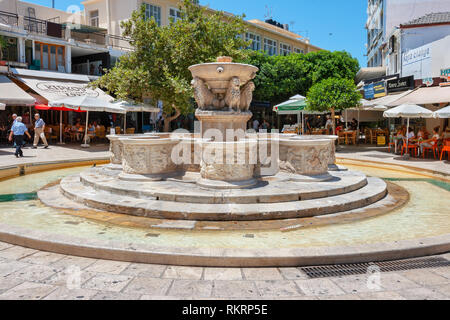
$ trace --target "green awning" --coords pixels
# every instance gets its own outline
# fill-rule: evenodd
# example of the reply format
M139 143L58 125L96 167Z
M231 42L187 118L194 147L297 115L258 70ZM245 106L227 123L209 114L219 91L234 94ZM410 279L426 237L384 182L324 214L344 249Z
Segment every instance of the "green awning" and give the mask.
M306 101L304 100L300 101L294 101L286 103L281 104L274 107L274 111L276 112L283 111L301 111L305 109L307 105Z

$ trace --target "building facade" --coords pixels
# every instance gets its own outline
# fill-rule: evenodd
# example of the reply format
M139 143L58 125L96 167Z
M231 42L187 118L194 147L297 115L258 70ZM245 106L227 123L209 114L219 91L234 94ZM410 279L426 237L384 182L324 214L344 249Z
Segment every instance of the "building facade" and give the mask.
M115 0L88 0L83 2L85 9L85 17L89 25L107 30L107 33L116 36L121 36L123 31L120 26L121 22L125 21L131 17L132 12L139 9L144 4L147 17L153 17L159 25L164 26L168 25L172 19L177 20L180 15L179 7L180 5L180 0L139 0L135 1ZM271 55L284 55L292 53L305 53L322 50L318 47L310 44L309 40L293 32L289 31L287 26L274 23L272 21L250 20L246 22L249 31L244 35L246 40L251 40L252 42L250 49L257 50L262 50Z
M388 47L388 43L392 35L394 35L401 24L408 22L428 14L442 12L450 11L450 1L446 0L422 0L418 1L400 0L368 0L367 14L368 18L366 23L367 35L367 51L368 67L375 67L388 66L389 63L394 63L395 59L386 60L389 51ZM399 62L401 57L397 57Z

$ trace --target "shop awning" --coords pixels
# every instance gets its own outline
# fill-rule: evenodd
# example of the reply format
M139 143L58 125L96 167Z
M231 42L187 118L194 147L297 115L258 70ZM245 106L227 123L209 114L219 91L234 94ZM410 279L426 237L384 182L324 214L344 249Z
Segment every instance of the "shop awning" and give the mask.
M399 99L387 104L389 106L395 106L403 104L409 104L424 105L429 104L450 103L450 87L430 87L428 88L420 88L411 92L407 95L405 95Z
M109 102L115 100L100 89L93 89L88 87L88 83L80 83L68 81L49 80L36 78L22 77L16 77L22 82L43 97L50 103L70 97L86 96Z
M8 78L6 76L0 75L0 103L7 105L14 105L18 106L23 105L34 105L35 99L18 86Z
M296 114L302 111L306 108L307 105L306 100L297 100L299 101L294 100L290 100L286 102L278 105L274 107L273 111L278 113L281 114Z
M411 93L414 90L409 90L407 91L394 94L390 94L386 96L379 98L371 100L366 100L364 107L385 106L396 106L401 104L403 103L397 103L397 100Z

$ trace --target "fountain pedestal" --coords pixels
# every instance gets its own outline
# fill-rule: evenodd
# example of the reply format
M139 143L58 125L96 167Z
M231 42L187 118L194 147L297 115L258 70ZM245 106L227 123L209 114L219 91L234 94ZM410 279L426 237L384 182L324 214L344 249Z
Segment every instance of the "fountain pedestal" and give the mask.
M212 138L216 141L227 141L227 130L230 130L234 134L241 130L242 138L245 136L245 132L247 128L247 123L251 118L253 114L249 111L242 112L230 111L211 111L198 109L196 112L196 117L200 122L200 130L202 138ZM220 131L221 136L217 136ZM214 137L210 136L214 134Z

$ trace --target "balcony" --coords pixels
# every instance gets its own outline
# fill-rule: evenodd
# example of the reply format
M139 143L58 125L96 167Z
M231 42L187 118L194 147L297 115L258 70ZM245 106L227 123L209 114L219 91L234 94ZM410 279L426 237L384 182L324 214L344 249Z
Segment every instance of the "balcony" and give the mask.
M13 26L18 26L18 15L16 14L11 13L2 11L0 11L0 24L8 25Z
M72 39L79 42L105 48L110 47L121 50L130 50L131 48L128 39L120 36L108 35L105 29L82 25L75 25L68 23L58 23L51 21L25 16L19 16L16 14L8 12L0 11L0 24L7 25L23 29L32 34L67 40L68 41Z

